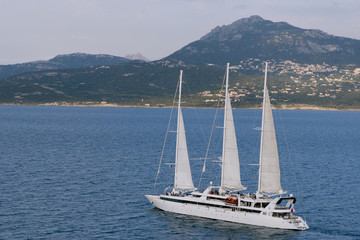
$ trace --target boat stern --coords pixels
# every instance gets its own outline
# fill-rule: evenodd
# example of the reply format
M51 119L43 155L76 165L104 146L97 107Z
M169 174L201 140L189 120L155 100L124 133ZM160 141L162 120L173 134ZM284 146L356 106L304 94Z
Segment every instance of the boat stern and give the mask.
M299 217L293 221L293 223L299 231L300 230L305 230L309 229L309 227L306 222L307 221L305 221L300 217Z
M287 224L286 225L288 226L287 229L290 229L303 231L309 229L309 227L306 222L302 218L297 216L293 216L292 218L286 219L285 218Z

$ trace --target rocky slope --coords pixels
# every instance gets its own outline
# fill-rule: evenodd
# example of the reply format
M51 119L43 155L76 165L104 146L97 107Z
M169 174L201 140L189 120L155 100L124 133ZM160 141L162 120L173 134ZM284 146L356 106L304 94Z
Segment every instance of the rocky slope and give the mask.
M124 57L130 60L138 60L148 62L149 60L144 56L140 53L135 53L137 54L128 54Z
M257 58L263 60L271 60L280 61L289 60L301 63L317 63L321 64L324 62L331 64L360 64L360 40L346 38L330 35L320 30L309 29L302 29L291 25L285 22L273 22L262 18L258 16L252 16L248 18L241 19L229 25L219 26L214 29L199 40L191 43L170 55L165 59L178 59L186 63L199 65L209 63L223 65L228 61L233 65L237 64L241 61L250 58Z

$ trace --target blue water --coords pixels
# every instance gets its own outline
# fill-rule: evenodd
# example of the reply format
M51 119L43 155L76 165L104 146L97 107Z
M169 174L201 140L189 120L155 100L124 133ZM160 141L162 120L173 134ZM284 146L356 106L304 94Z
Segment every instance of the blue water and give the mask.
M310 229L303 232L273 229L229 223L163 212L152 207L145 198L145 194L162 192L164 188L172 184L174 169L168 166L173 162L174 134L170 133L156 189L154 182L171 109L121 108L41 107L23 106L0 106L0 239L200 239L205 238L240 239L360 239L359 217L360 213L359 203L360 191L359 185L360 153L359 143L360 129L360 112L300 111L274 111L281 165L283 189L297 196L296 213L306 219ZM260 125L261 112L257 110L234 110L234 118L236 123L243 184L251 191L255 191L257 186L257 167L248 164L258 162L260 132L252 129ZM204 157L215 109L183 109L194 182L197 186L203 161L198 158ZM200 186L205 187L210 180L218 184L220 169L216 161L221 152L221 129L216 127L207 166L207 171ZM221 125L221 112L216 126Z

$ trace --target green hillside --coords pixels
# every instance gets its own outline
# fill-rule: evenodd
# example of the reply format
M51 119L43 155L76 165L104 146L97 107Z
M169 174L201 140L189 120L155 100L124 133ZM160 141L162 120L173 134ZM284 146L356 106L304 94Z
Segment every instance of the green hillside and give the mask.
M57 70L37 72L23 74L7 78L0 82L0 102L3 103L35 104L61 101L62 102L97 102L106 101L112 103L121 103L128 104L141 101L143 99L166 99L166 102L173 96L178 79L180 69L184 69L184 79L193 93L210 89L212 90L220 87L223 73L223 69L214 68L207 66L200 67L184 65L174 61L160 61L151 63L141 62L131 62L119 65L91 67L76 69Z
M177 85L180 69L184 70L184 80L185 84L184 91L185 106L195 106L214 107L223 94L220 90L224 77L225 67L187 65L181 62L171 60L163 60L149 63L143 62L131 62L118 65L106 66L28 73L10 77L0 81L0 103L15 104L94 104L103 102L124 105L153 106L171 105ZM269 72L269 88L274 105L293 104L308 104L328 107L349 108L360 108L360 87L359 78L341 83L333 83L328 75L320 75L316 77L329 80L320 82L316 87L312 76L304 77L291 74L279 74L275 72ZM251 75L243 75L241 69L232 69L230 73L230 87L234 107L260 107L262 94L263 74ZM354 77L350 75L349 79Z

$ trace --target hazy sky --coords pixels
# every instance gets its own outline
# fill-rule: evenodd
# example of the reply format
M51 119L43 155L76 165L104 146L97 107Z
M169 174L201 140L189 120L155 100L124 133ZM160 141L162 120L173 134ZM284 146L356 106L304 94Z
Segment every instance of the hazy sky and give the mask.
M360 39L360 0L354 0L0 0L0 64L7 64L30 61L50 59L56 55L77 52L110 54L120 56L139 52L151 60L159 59L170 54L191 42L197 40L215 27L230 24L238 19L256 15L275 22L284 21L298 27L310 29L320 29L330 34Z

